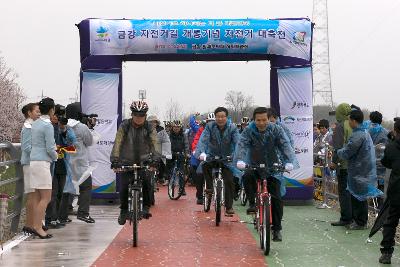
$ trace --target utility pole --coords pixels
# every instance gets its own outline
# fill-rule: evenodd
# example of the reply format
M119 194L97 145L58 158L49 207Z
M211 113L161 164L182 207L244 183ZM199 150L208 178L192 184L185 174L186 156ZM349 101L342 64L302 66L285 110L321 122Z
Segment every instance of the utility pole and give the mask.
M313 56L312 55L313 67L313 101L315 105L317 103L330 105L333 110L333 100L331 82L329 51L328 15L328 9L327 0L313 0L313 22L315 25L313 32L313 46L312 50Z

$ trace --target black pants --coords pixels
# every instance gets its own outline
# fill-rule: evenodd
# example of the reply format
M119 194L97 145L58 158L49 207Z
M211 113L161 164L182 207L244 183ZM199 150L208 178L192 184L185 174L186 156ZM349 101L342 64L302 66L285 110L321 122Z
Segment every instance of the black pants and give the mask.
M362 226L366 226L368 221L368 203L365 199L365 201L360 201L353 196L351 196L352 212L352 217L355 222L359 225Z
M161 161L158 168L158 181L163 181L165 176L166 168L166 164L165 166L164 162Z
M271 204L272 222L273 226L270 228L273 230L279 231L283 229L281 223L283 215L283 204L281 195L280 190L280 181L272 176L267 179L267 187L268 191L271 195ZM255 205L255 201L257 189L257 180L260 176L257 171L246 171L242 178L243 180L244 188L250 205Z
M63 193L62 196L60 205L59 210L59 219L62 220L66 220L68 217L68 211L70 207L71 199L73 200L73 195L69 193Z
M225 205L226 209L231 209L233 205L234 183L233 179L233 175L231 171L227 168L226 167L222 168L222 176L224 181L225 195ZM207 162L203 164L203 172L204 178L206 182L207 189L212 189L213 187L213 181L212 170L215 166L211 163L207 163Z
M89 213L92 195L92 178L90 175L79 187L79 192L80 194L78 198L78 208L77 215L80 216L89 216Z
M128 210L128 189L130 181L134 176L134 172L132 171L133 172L128 172L122 173L120 181L120 209L123 210ZM151 180L149 173L145 170L139 170L138 173L139 176L142 177L142 184L143 202L143 206L148 208L151 206L150 193L151 187L150 178Z
M66 180L66 175L62 174L55 174L52 179L52 189L51 200L48 205L46 210L46 214L45 217L46 221L55 221L60 218L59 217L60 204L62 200L62 196L64 187Z
M204 175L196 172L198 166L191 166L192 171L192 175L193 175L196 186L196 197L197 199L201 199L203 196L203 191L204 179Z
M348 177L347 169L340 169L338 173L338 190L340 207L340 211L341 215L340 220L344 222L349 223L352 221L352 209L351 194L346 190L347 186L347 175Z
M396 229L398 225L400 217L400 206L398 205L393 205L391 204L389 208L389 214L383 226L383 238L381 242L381 247L382 245L381 252L384 253L388 253L392 254L394 250Z

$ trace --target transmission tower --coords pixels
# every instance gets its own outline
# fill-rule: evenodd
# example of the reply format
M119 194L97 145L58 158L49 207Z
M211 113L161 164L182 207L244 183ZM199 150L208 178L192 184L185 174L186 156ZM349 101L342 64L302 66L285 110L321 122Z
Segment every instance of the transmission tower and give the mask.
M327 104L333 108L333 102L330 71L329 50L328 18L328 11L327 0L313 0L313 21L315 25L313 32L313 46L312 50L313 56L312 55L313 67L313 101L315 105L317 103L322 104Z

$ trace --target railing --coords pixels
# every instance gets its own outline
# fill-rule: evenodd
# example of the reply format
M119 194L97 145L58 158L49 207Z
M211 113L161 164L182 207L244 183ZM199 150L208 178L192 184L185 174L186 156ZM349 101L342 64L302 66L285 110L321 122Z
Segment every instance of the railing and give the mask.
M314 156L322 159L322 163L318 165L314 165L314 169L321 169L321 177L318 177L314 171L313 179L318 182L321 186L315 186L315 190L320 190L322 197L322 204L316 207L321 209L328 208L332 208L328 204L328 200L334 200L338 201L339 198L338 193L338 187L337 172L329 169L330 161L329 153L330 149L328 144L325 144L325 153L315 153ZM373 213L376 217L379 211L378 202L378 198L371 198L368 202L369 211ZM377 167L381 166L379 157L377 159Z
M6 218L0 218L0 221L5 219L6 224L7 228L11 233L15 233L18 231L18 227L20 219L21 212L23 205L24 184L22 167L20 163L20 144L13 144L9 142L2 142L0 145L0 193L9 195L8 202L8 210Z

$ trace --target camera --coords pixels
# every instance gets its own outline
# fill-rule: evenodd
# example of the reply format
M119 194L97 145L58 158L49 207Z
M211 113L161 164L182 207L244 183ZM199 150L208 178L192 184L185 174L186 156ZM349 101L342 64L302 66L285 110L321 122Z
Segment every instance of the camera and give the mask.
M55 116L57 116L59 123L65 126L68 122L68 119L66 117L66 110L65 106L58 104L55 107Z
M329 116L335 116L336 115L336 111L334 109L333 111L329 111L328 115L329 113Z
M80 120L81 122L89 127L89 129L93 129L96 124L96 118L99 116L96 114L87 114L81 113L80 116L81 120Z

